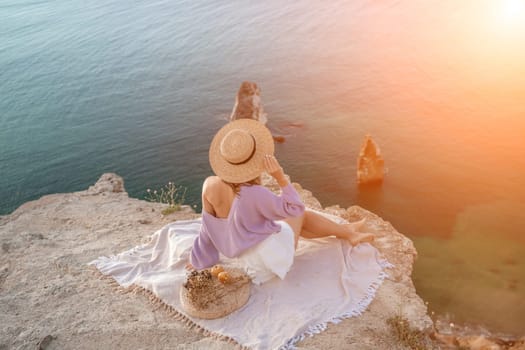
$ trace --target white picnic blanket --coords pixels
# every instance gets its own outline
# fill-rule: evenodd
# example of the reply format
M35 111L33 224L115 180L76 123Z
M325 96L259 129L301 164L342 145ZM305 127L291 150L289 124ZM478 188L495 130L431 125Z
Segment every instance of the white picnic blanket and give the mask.
M347 242L332 237L312 240L300 239L292 268L283 280L275 278L259 286L252 285L250 300L242 308L223 318L214 320L197 319L184 314L179 298L179 291L187 276L185 268L193 241L199 232L202 219L172 222L154 233L150 242L110 257L101 257L91 262L102 274L111 276L123 287L138 286L152 292L161 300L207 333L220 337L227 337L244 347L255 349L292 349L295 343L307 336L322 332L329 322L336 323L345 318L360 315L368 306L385 276L384 268L390 266L372 245L366 243L353 247ZM234 261L225 259L224 265L231 265Z

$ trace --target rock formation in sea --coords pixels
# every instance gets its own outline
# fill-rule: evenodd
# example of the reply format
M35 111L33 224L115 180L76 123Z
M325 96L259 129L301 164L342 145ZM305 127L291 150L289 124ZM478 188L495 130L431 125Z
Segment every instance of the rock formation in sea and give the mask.
M239 119L251 119L259 121L265 125L267 121L266 113L264 113L260 95L260 89L256 83L248 81L243 81L236 95L235 103L229 119L231 121Z
M379 148L370 135L366 135L363 143L361 147L357 162L357 179L359 184L380 183L384 177L384 159L383 159Z
M96 184L85 191L48 195L23 205L9 215L0 217L0 236L2 252L0 262L0 349L35 348L41 344L50 349L143 348L149 347L180 348L180 343L192 348L234 349L231 343L217 341L192 330L162 310L156 309L141 295L119 294L113 282L97 279L86 263L100 256L109 256L146 242L154 232L170 221L200 217L189 207L184 205L181 211L165 216L160 213L167 205L128 197L121 177L115 174L104 174ZM298 184L293 184L299 191L307 206L354 221L366 217L366 230L376 233L375 245L394 266L367 310L360 316L347 319L323 332L298 344L298 349L393 349L402 348L385 320L395 316L406 318L412 327L427 333L433 328L424 303L418 296L411 279L412 266L417 253L410 239L397 232L393 226L376 215L358 206L353 206L346 209L335 206L324 208L313 195ZM278 187L269 177L263 180L267 187L277 191Z
M259 121L265 125L267 122L267 114L264 112L260 95L260 89L255 82L243 81L236 95L235 103L229 119L231 121L239 119L251 119ZM275 142L281 143L285 141L285 137L281 135L272 135Z

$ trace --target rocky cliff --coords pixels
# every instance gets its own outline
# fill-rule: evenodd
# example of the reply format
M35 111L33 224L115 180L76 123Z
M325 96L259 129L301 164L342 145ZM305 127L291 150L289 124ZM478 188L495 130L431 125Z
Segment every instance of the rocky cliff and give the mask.
M170 221L199 217L188 207L167 216L161 215L161 211L167 205L129 198L125 190L122 178L114 174L104 174L95 185L84 191L72 193L49 195L23 205L10 215L0 217L0 325L0 349L100 349L149 348L192 349L231 349L233 345L204 337L151 306L143 295L120 294L106 281L96 278L87 263L99 256L114 254L147 241L152 233ZM418 297L411 279L412 266L417 253L411 241L395 230L393 226L365 209L355 206L346 209L336 206L323 209L318 200L308 191L295 184L307 206L340 216L351 221L366 217L366 229L376 234L375 245L395 267L388 271L390 278L385 281L368 309L362 316L348 319L336 325L330 325L326 331L299 343L298 349L404 349L386 321L397 316L407 319L412 327L427 332L431 330L432 324L423 301ZM278 187L266 178L264 184L275 191Z

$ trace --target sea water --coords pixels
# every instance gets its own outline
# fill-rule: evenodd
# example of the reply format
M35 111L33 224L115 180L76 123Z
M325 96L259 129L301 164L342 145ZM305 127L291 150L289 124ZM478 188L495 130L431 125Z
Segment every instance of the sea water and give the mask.
M126 189L132 197L143 198L147 188L158 188L171 181L188 188L186 202L199 207L200 185L211 172L206 153L212 136L228 119L239 84L245 79L258 83L270 130L287 138L276 146L276 153L290 177L315 193L324 205L338 204L344 207L356 204L377 213L414 241L419 254L413 277L419 294L437 315L452 322L479 325L504 334L522 335L525 311L525 214L525 45L525 16L512 1L413 1L238 2L110 0L102 2L2 0L0 4L0 214L7 214L23 203L46 194L87 189L103 172L115 172L124 177ZM381 149L388 172L381 186L356 186L356 158L365 135L370 133Z

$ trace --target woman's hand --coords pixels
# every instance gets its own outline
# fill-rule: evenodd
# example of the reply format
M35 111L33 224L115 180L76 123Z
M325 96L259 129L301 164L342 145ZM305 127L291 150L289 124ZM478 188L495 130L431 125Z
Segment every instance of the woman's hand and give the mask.
M195 270L194 266L190 263L187 263L185 266L186 270L191 271Z
M269 174L274 178L275 178L278 183L280 187L284 187L288 185L288 181L285 176L284 173L283 169L280 165L276 158L272 155L267 154L269 155L265 155L264 161L265 171Z

